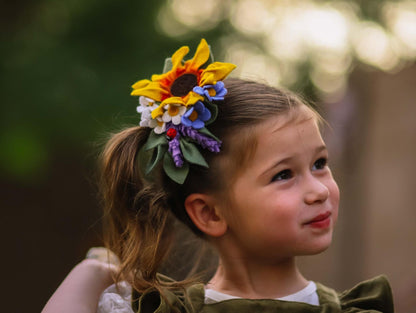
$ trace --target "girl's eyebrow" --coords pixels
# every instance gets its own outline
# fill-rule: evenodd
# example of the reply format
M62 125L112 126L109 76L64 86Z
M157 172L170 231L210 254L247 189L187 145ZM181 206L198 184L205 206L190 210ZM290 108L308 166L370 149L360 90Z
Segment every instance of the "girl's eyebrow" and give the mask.
M327 150L327 146L324 144L322 145L321 145L315 148L315 153L317 154L323 151L326 151Z
M270 171L274 168L276 168L280 164L289 161L295 157L292 156L290 156L279 160L260 174L260 176L264 176ZM322 152L323 151L327 151L327 148L325 144L319 146L314 149L314 154L318 154Z

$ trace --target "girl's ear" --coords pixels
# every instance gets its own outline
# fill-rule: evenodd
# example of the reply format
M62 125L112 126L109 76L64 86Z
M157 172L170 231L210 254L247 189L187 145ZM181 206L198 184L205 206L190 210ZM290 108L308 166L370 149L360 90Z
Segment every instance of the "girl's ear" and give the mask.
M224 235L227 229L227 224L225 219L221 213L219 209L215 204L214 197L206 194L199 194L195 193L188 196L185 200L185 208L189 216L198 229L199 229L208 236L217 237Z

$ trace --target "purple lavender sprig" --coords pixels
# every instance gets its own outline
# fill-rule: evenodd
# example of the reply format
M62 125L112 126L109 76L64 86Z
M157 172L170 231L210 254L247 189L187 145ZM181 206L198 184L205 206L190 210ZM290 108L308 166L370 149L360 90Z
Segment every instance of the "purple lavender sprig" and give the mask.
M217 153L220 152L221 143L214 139L208 136L197 131L196 129L180 124L181 125L176 125L176 129L179 130L182 135L190 138L194 140L201 146L205 149L208 149L209 151Z
M184 162L184 161L181 149L180 150L179 133L176 137L169 141L169 146L168 150L170 154L171 154L174 161L176 167L182 167Z

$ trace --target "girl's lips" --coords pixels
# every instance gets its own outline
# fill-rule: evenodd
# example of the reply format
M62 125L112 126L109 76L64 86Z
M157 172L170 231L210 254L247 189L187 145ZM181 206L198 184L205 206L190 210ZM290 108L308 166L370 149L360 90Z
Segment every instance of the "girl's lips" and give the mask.
M310 221L306 223L304 224L315 228L328 228L330 225L331 221L330 216L331 216L331 212L326 212L321 214L320 214L314 218Z

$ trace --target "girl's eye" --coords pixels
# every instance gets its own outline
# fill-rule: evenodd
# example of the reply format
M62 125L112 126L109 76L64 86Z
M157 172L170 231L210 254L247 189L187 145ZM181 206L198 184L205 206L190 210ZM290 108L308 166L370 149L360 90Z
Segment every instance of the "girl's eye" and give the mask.
M278 181L287 180L293 177L292 172L291 170L287 169L280 172L274 176L273 175L272 181Z
M326 165L327 167L327 159L325 158L321 158L317 160L314 164L312 169L315 170L320 170L325 168Z

